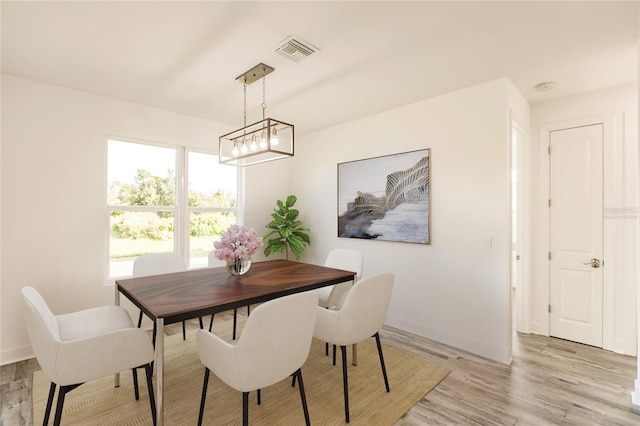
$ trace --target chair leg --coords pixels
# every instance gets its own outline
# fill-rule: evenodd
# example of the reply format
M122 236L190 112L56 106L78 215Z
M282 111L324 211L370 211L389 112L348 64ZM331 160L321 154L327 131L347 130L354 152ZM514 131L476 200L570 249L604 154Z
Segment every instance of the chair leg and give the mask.
M46 408L44 417L43 426L46 426L48 423L53 403L54 395L56 387L55 383L51 382L51 384Z
M62 412L65 396L66 394L66 390L64 386L61 386L59 392L54 421L54 426L59 426L61 421Z
M132 368L132 372L134 388L134 392L135 400L139 400L139 392L138 381L137 368Z
M237 339L236 338L237 318L237 308L234 308L233 330L232 339L233 340ZM247 305L247 316L251 315L250 314L250 305Z
M199 323L200 329L203 329L204 328L203 324L203 320L202 317L199 317Z
M248 426L248 414L249 396L249 392L243 392L243 426Z
M198 426L202 425L203 416L205 404L210 371L207 367L205 367L205 371L201 401L198 420Z
M327 341L325 344L325 356L329 356L329 344ZM334 364L332 365L335 365L335 345L334 348ZM329 309L327 306L326 309Z
M139 398L138 392L137 375L137 371L135 368L133 371L133 376L135 388L136 400L140 399ZM156 331L156 324L154 320L153 322L152 343L152 344L155 349ZM143 317L143 312L144 311L140 310L137 328L141 328ZM152 365L153 367L153 362Z
M182 324L183 340L186 340L186 322L184 321L183 320Z
M212 328L214 320L214 313L213 315L212 313L211 318L208 331L211 332L212 330Z
M234 308L233 328L232 339L233 340L237 339L236 338L236 334L237 316L237 308Z
M335 367L336 363L336 345L333 345L333 364Z
M384 360L382 349L379 334L379 332L376 332L374 336L376 340L379 356L383 375L386 389L387 392L390 392L390 389L388 381Z
M261 405L261 389L258 389L257 392L257 405Z
M156 331L157 333L156 325L156 321L153 321L152 341L152 345L155 350L156 338ZM153 370L154 364L155 361L152 361L151 364L152 371Z
M81 385L82 383L78 384L61 386L60 387L54 420L54 426L59 426L61 421L62 414L65 397L67 393Z
M294 380L296 376L297 378L298 376L299 387L302 405L303 405L303 409L305 418L305 422L307 426L310 426L310 421L307 403L303 383L301 369L298 369L294 374Z
M343 377L343 389L344 395L345 415L345 419L348 424L350 420L349 409L348 387L347 364L347 357L346 346L340 346L341 350L342 357Z
M156 426L156 408L154 392L153 387L153 382L152 378L153 374L153 368L151 363L144 365L145 370L148 390L149 396L150 406L152 413L153 425Z

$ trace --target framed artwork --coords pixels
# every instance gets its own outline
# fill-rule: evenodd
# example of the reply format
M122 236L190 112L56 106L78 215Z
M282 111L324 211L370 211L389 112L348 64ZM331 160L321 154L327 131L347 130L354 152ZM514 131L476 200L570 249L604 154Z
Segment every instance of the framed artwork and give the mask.
M348 162L338 164L338 237L368 239L426 244L430 244L430 149L414 151Z

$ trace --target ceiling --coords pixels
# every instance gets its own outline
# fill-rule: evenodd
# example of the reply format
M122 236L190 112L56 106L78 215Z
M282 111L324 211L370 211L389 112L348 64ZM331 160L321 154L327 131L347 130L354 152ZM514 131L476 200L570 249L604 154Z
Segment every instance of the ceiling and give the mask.
M266 77L267 116L295 124L299 135L501 77L508 77L529 101L533 102L635 82L638 78L639 2L549 1L445 1L359 1L281 2L213 1L15 2L1 1L1 72L216 121L235 127L243 125L243 86L234 79L261 61L276 70ZM292 34L320 50L297 64L274 52L279 43ZM262 86L260 81L248 86L248 123L261 120ZM543 81L554 81L554 90L540 92L533 87Z

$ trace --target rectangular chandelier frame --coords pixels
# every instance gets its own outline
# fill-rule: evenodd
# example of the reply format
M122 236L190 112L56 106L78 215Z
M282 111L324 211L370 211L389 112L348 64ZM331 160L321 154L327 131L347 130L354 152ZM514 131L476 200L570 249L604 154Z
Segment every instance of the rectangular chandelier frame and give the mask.
M294 125L270 118L262 120L226 134L219 137L219 163L242 167L294 156Z

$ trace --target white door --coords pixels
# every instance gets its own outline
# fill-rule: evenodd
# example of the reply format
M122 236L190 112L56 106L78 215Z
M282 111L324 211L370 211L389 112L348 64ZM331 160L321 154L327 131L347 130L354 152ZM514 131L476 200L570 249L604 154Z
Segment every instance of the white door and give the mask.
M603 124L586 126L550 132L550 335L556 337L596 346L602 348L603 312L603 153Z

